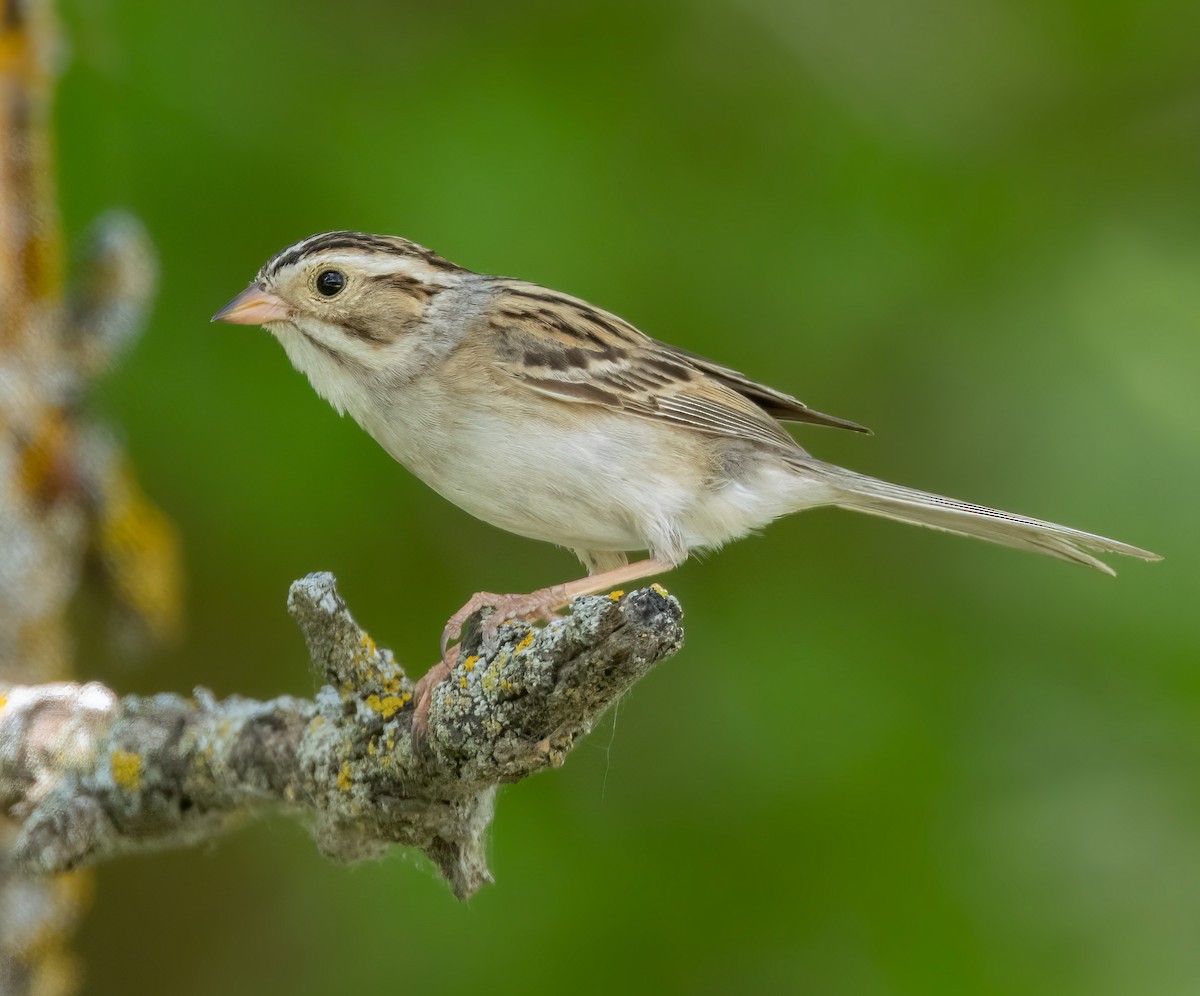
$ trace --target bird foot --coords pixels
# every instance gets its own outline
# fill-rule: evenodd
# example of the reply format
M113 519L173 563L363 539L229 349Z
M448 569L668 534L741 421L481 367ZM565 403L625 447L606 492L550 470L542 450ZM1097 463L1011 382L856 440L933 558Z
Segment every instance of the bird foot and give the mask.
M450 646L451 642L460 638L464 626L471 616L485 608L491 608L492 612L483 621L481 631L482 646L489 649L494 643L500 626L506 622L515 620L548 622L559 617L557 610L563 607L568 600L563 586L559 585L526 594L475 593L446 623L441 640L442 657L418 682L414 691L414 709L412 725L413 745L421 744L427 730L433 690L451 674L459 655L459 645Z
M434 688L449 676L455 659L447 660L445 656L421 677L414 689L414 709L411 730L413 747L420 747L427 731L428 719ZM451 649L453 658L457 658L457 647Z
M458 652L451 655L447 648L451 641L459 638L468 619L482 609L490 607L493 611L482 623L482 642L485 647L492 646L501 624L511 621L549 622L560 617L558 612L569 600L561 584L526 594L501 594L489 592L477 592L448 620L442 634L441 646L444 660L449 660L452 666Z

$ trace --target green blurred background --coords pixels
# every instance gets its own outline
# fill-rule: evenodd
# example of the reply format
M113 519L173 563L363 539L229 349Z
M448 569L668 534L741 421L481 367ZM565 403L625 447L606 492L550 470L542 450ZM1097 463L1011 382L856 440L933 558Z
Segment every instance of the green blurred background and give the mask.
M688 647L636 689L561 771L503 791L491 848L497 883L463 906L413 853L349 870L328 864L288 818L262 820L208 848L123 861L100 869L95 906L80 939L91 994L573 992L904 994L1194 994L1200 991L1200 651L1195 604L1200 248L1200 4L959 0L425 3L65 0L71 51L58 109L62 188L69 233L115 204L144 218L163 257L162 290L147 334L96 400L127 440L147 489L180 525L187 551L189 637L136 668L84 633L79 670L128 691L209 689L260 696L312 690L304 649L283 608L289 581L313 569L335 570L357 616L416 673L433 661L442 620L475 589L529 590L570 576L571 556L475 522L422 486L319 400L265 332L207 324L274 250L318 230L343 227L407 235L474 269L526 277L595 300L657 336L739 367L877 431L874 438L807 429L801 439L821 456L879 476L1092 529L1165 553L1165 564L1121 563L1118 580L1029 555L830 510L788 520L664 580L687 610Z

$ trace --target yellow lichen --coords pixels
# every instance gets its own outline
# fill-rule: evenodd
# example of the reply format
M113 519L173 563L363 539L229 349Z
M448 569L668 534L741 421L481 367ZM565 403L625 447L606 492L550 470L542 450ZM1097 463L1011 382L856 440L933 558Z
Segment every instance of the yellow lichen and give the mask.
M625 591L622 589L617 589L610 592L609 597L613 602L619 601L619 599L625 595Z
M343 765L337 777L337 782L338 788L344 792L349 792L353 781L349 762L347 760Z
M463 689L467 689L467 679L464 677L460 677L459 682L459 687Z
M534 634L532 631L515 647L515 652L521 652L527 649L532 643L534 638Z
M383 718L389 719L411 699L411 693L405 693L401 695L390 695L382 697L376 694L369 695L365 700L365 704L371 709L382 714Z
M139 754L118 749L113 751L110 760L110 766L113 779L119 787L127 791L132 792L140 790L142 786L142 759Z
M476 666L480 658L479 656L475 655L468 657L464 662L463 667L468 672L472 672Z
M372 739L368 745L368 754L371 756L375 756L377 752L376 742Z
M321 716L315 716L309 725L310 732L314 732L325 723L325 719Z
M0 693L0 710L4 709L7 704L7 698L4 694Z
M377 652L377 647L375 642L369 634L364 633L359 642L360 648L364 649L369 656L375 656Z
M653 591L662 597L666 598L669 594L668 590L656 582L650 586Z

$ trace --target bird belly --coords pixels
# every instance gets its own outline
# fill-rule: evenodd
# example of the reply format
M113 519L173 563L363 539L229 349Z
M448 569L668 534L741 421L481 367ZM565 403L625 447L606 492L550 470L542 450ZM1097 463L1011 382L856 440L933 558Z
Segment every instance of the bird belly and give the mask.
M827 488L797 474L780 453L738 441L687 431L649 419L567 404L552 410L553 420L532 418L527 409L490 396L485 407L454 399L412 395L380 425L364 425L389 453L434 490L475 517L513 533L583 551L626 551L647 549L660 558L680 563L694 547L715 547L742 536L786 513L828 502Z
M689 545L705 543L706 516L698 516L699 532L687 526L710 489L702 471L711 441L664 428L654 421L591 409L577 415L572 405L563 405L563 418L553 422L532 420L524 411L511 411L491 398L488 407L413 402L378 426L364 425L393 457L445 498L476 517L507 531L579 550L616 551L651 549L677 560L685 559Z

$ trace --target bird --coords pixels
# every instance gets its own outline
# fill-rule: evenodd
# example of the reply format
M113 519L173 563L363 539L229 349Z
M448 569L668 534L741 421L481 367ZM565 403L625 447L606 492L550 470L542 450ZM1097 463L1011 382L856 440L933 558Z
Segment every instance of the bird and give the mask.
M792 396L709 359L650 337L622 318L572 295L518 279L476 273L407 238L337 230L305 238L271 256L248 286L211 320L264 327L279 341L291 362L341 415L349 414L391 456L443 497L485 522L521 536L569 548L584 565L586 576L522 595L478 592L445 624L436 679L450 672L463 625L475 611L490 606L485 636L506 620L549 620L579 595L604 591L671 570L697 551L714 549L759 529L778 517L816 507L833 506L1025 549L1114 574L1098 554L1118 554L1149 561L1162 559L1148 550L1076 529L894 484L822 461L798 443L784 423L802 423L867 433L861 424L815 410Z

